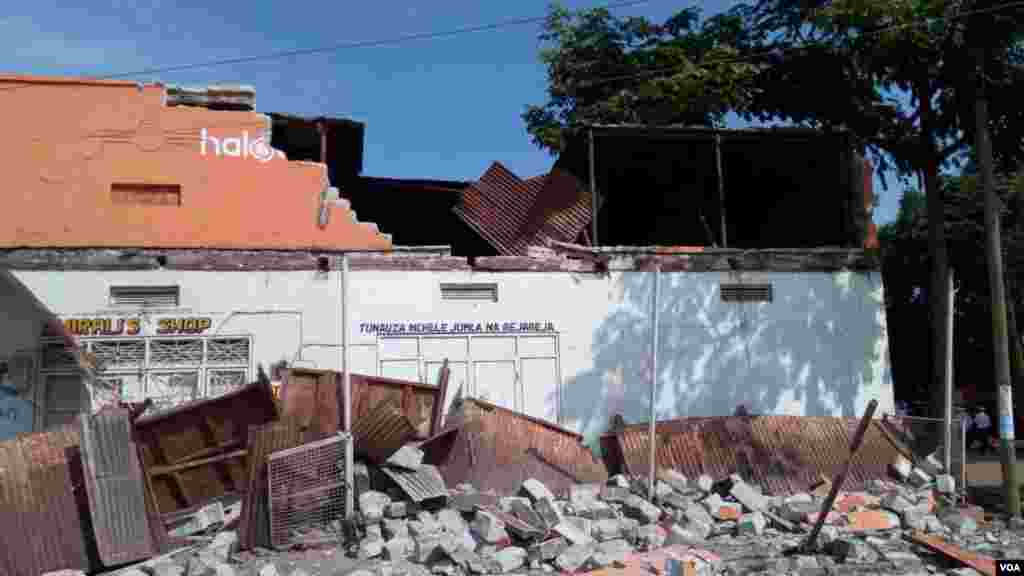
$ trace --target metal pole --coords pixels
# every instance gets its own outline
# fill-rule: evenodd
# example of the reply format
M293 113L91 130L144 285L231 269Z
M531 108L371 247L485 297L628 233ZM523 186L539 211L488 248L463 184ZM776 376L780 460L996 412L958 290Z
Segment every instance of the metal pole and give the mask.
M351 372L351 358L349 342L350 310L349 269L349 262L347 254L343 254L341 265L341 282L342 316L341 314L343 389L344 398L343 407L343 423L344 431L347 436L347 446L345 457L345 511L346 519L352 519L355 504L354 467L354 446L351 434L352 428L352 420L351 407L352 403Z
M869 403L851 442L849 455L845 461L839 473L835 476L829 493L822 506L821 510L811 531L800 546L795 549L805 553L811 552L828 514L832 509L836 498L848 474L852 462L862 442L867 429L870 424L878 404L877 399L872 399Z
M589 180L589 187L591 195L591 229L592 245L596 247L600 245L598 234L598 200L596 182L595 155L595 146L593 129L588 129L588 158Z
M721 134L716 132L714 138L717 185L719 199L721 232L722 248L727 248L726 215L724 181L724 177L722 165L721 146Z
M649 434L650 456L649 497L651 501L655 501L656 457L656 399L658 366L657 362L658 344L660 271L660 264L655 264L652 306L651 367L650 386L650 407Z
M347 254L343 254L342 259L341 282L342 314L341 323L342 362L344 403L343 414L343 426L345 432L351 433L351 389L350 366L349 326L350 314L349 302L350 298L349 283L349 264Z
M1010 371L1000 229L1000 203L994 190L992 149L988 129L988 115L987 102L982 79L978 78L977 71L971 66L972 78L976 83L977 96L975 110L976 132L976 146L980 181L984 192L984 207L985 253L989 276L996 383L998 392L998 416L1005 499L1008 513L1016 518L1021 515L1021 505L1017 479L1012 389L1010 383ZM980 69L984 64L984 54L982 49L976 49L976 64Z
M948 270L948 309L946 331L946 362L944 412L944 464L946 472L951 471L952 453L953 396L953 344L955 300L954 277L954 271L951 266Z

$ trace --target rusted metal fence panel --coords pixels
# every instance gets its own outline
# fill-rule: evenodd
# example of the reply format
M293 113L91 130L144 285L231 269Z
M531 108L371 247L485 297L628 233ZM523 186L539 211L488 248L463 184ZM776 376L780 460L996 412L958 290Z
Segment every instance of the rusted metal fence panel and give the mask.
M249 426L264 424L277 418L277 409L268 383L253 383L219 397L189 403L166 412L140 418L134 422L135 435L159 513L164 516L196 507L217 498L244 491L247 485L248 467L245 457L223 457L244 449Z
M149 527L145 501L145 484L139 464L135 444L130 441L130 414L128 410L119 409L106 411L80 420L80 430L86 489L88 495L95 538L100 559L105 567L148 558L156 553Z
M351 450L351 436L347 434L336 434L328 438L270 454L267 459L268 505L271 544L275 548L282 548L295 544L316 544L338 541L342 532L342 521L348 516L346 491L350 489L345 482L347 456Z
M79 432L73 424L46 432L27 435L0 443L0 519L0 573L13 575L26 574L33 575L64 569L89 570L99 565L89 541L91 529L87 500L84 491L79 444Z
M443 431L420 446L425 453L424 463L436 465L449 486L464 483L487 487L505 495L515 494L522 482L532 477L538 479L556 493L565 493L574 483L605 482L608 477L606 466L582 442L582 436L557 425L476 399L464 399L452 407Z
M760 484L768 493L783 494L805 491L815 484L821 476L835 473L849 454L849 442L859 422L852 418L781 416L771 415L692 418L658 422L656 427L657 461L660 467L673 468L692 478L706 473L716 479L737 472L745 479ZM601 441L606 449L606 461L611 472L646 475L649 469L649 431L646 423L626 427L605 436ZM882 430L880 421L875 419L866 431L862 447L852 464L847 482L849 489L863 488L868 480L887 477L888 467L899 450Z
M247 449L249 468L247 474L247 487L244 498L238 534L241 549L250 549L256 546L270 547L269 517L267 506L267 480L266 465L268 454L295 447L320 438L311 438L309 433L303 431L300 421L288 419L260 426L254 426L249 429Z
M371 462L377 464L383 463L406 443L416 435L416 429L402 410L390 401L379 403L373 410L354 420L352 433L354 440L356 454L364 457Z

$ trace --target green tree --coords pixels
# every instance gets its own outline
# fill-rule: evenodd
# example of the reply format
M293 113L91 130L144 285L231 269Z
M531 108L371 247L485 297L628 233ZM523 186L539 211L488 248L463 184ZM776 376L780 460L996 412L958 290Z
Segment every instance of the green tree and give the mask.
M556 4L551 8L540 38L543 43L541 58L548 71L548 98L545 104L528 106L522 117L535 144L554 153L561 149L564 131L585 123L665 125L680 124L706 126L722 125L727 112L745 109L752 98L757 65L742 60L742 51L747 35L742 16L737 10L701 21L698 8L684 9L659 25L638 17L618 18L603 8L572 12Z

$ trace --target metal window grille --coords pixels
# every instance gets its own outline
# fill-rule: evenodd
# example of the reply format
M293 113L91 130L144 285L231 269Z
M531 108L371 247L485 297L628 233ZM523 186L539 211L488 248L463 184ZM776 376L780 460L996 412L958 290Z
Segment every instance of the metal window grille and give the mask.
M207 342L207 362L213 364L248 364L250 352L249 345L249 340L245 338L234 338L230 339L212 339Z
M338 541L342 535L341 523L348 515L348 485L346 481L347 468L351 460L352 439L349 434L339 434L326 439L270 454L267 459L271 544L275 549L295 544L313 544Z
M173 340L152 340L150 347L150 363L154 365L179 365L183 364L196 365L201 364L203 357L203 339L175 339Z
M721 301L726 302L769 302L773 301L773 290L771 284L731 284L721 283L720 290Z
M145 362L145 340L125 340L123 341L93 341L91 350L101 365L107 368L126 368L141 367Z
M484 301L498 302L498 287L496 283L443 283L440 285L442 300L451 300Z
M246 384L246 370L209 370L207 373L207 397L217 397L229 392Z
M110 301L113 306L151 307L171 308L179 306L180 296L180 286L155 286L151 287L110 287Z
M184 372L150 373L147 378L146 389L147 396L153 399L155 411L162 411L197 398L198 390L198 372Z

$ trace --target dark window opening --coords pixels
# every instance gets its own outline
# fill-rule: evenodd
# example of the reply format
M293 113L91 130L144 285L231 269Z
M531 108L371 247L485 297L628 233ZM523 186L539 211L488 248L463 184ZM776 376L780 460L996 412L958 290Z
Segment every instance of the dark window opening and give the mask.
M177 184L124 183L112 183L111 188L111 199L114 204L129 205L164 206L181 206L181 186Z

